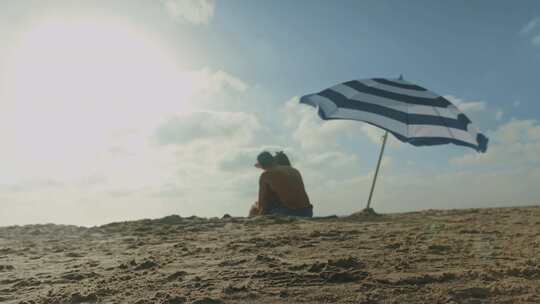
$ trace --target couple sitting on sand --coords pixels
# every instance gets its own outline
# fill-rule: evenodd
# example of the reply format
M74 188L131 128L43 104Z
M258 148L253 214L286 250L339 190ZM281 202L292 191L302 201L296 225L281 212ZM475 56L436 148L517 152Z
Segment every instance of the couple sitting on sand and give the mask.
M257 162L255 166L263 170L259 180L259 190L258 201L250 208L249 217L260 215L273 214L306 217L313 217L313 208L306 193L301 175L299 171L291 166L289 159L283 152L278 152L274 157L271 153L264 151L257 156Z

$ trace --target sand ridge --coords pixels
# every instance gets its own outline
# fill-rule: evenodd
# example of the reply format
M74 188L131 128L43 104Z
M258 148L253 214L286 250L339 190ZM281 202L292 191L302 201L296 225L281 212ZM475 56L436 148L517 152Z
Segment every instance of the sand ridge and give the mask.
M159 219L114 223L92 228L56 225L37 225L0 227L0 303L16 304L67 303L373 303L540 303L540 207L535 207L451 210L430 210L419 212L373 216L332 217L316 219L305 219L281 217L237 218L228 216L208 219L173 215Z

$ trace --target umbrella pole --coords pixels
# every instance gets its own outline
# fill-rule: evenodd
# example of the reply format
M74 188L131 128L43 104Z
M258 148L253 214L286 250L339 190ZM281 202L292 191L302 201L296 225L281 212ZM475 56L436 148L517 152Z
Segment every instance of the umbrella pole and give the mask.
M370 207L371 202L378 174L381 163L382 158L384 151L388 135L388 132L386 131L383 137L383 141L380 152L376 169L371 188L367 204L366 209L369 209Z

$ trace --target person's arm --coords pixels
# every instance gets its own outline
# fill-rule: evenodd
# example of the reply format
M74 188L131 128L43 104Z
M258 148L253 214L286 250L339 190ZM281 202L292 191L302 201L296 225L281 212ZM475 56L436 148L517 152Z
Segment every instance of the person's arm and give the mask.
M265 180L264 176L264 172L260 177L259 182L259 191L258 200L259 214L265 214L268 210L269 203L270 197L270 189L268 184Z
M251 208L249 212L248 217L250 217L250 218L255 216L260 215L259 209L258 206L258 202L255 202L255 204L251 206Z

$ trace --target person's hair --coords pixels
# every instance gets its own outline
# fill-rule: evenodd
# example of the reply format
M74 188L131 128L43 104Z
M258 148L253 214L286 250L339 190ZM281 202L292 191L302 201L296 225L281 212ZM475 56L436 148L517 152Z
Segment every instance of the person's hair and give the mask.
M291 163L289 159L286 154L282 151L280 151L275 153L274 157L276 164L283 166L291 166Z
M266 151L262 151L257 157L257 161L262 168L267 168L271 167L275 164L275 160L271 153L270 153Z

